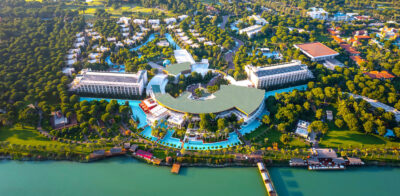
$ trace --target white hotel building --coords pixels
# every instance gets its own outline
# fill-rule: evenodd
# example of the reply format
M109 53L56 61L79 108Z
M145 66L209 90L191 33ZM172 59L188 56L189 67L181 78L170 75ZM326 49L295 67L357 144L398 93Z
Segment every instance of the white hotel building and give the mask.
M265 88L271 86L285 84L308 79L313 77L312 71L308 70L306 65L301 64L301 61L293 61L288 63L273 65L261 67L255 67L251 65L247 65L245 68L248 78L255 87L260 88Z
M81 71L81 74L77 75L77 76L71 84L70 91L74 91L78 93L108 94L136 95L142 95L145 86L147 82L147 71L143 70L138 72L135 74L124 73L110 72L93 72L86 69Z
M261 32L262 26L260 25L255 25L239 30L239 34L243 34L245 33L249 38L253 38L256 35Z

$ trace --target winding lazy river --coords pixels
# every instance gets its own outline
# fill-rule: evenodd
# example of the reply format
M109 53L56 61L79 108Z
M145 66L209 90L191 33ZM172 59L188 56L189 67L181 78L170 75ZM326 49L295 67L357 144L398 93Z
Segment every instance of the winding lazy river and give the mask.
M140 134L144 137L152 141L155 141L160 144L165 146L172 147L180 149L182 146L186 149L191 150L212 150L226 148L238 145L242 143L239 138L236 132L231 132L227 140L218 142L210 143L203 143L202 141L183 143L180 139L172 137L174 130L172 129L169 130L163 139L159 139L151 135L151 126L147 126L146 115L139 106L140 100L130 100L116 99L119 104L124 104L127 100L133 112L133 116L135 119L139 119L139 123L138 128L145 128ZM290 92L296 89L299 90L304 90L307 88L307 84L298 86L287 88L270 91L265 92L265 97L273 96L280 93L286 92ZM255 120L250 123L246 125L241 127L242 128L238 131L242 134L250 133L251 132L258 128L261 124L260 120ZM104 98L97 98L81 97L80 101L88 100L87 101L97 100L101 100ZM265 111L260 114L259 118L268 113L269 112ZM112 99L103 99L109 101Z

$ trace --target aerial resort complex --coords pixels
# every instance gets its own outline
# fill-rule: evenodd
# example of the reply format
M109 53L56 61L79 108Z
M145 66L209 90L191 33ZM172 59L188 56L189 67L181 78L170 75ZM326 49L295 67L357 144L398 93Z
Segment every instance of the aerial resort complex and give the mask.
M88 190L94 190L88 195L101 195L112 191L114 195L252 195L383 195L398 185L399 174L389 180L372 176L377 174L392 175L400 170L396 169L381 170L367 165L400 167L400 1L386 0L337 1L333 0L267 0L203 1L181 0L2 0L0 6L0 159L12 160L0 166L0 195L42 194L47 195L63 190L65 195L79 195ZM38 163L18 164L13 160L58 160L47 164L64 165L60 167L45 167L45 172L25 167L32 164L35 169ZM36 180L39 175L58 172L65 173L56 185L49 180L60 176L44 175L45 179ZM192 168L201 172L187 172L187 167L232 167L223 169ZM71 164L63 160L82 162L99 162L95 164ZM374 193L377 186L385 187ZM86 177L100 176L97 180ZM361 173L359 178L351 173Z

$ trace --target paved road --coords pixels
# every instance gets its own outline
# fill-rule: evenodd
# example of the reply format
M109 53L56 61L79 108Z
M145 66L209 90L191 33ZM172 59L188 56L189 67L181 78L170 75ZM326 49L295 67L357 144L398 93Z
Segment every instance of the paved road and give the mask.
M160 69L158 70L163 70L164 68L164 67L156 63L150 61L150 62L147 63L153 68Z
M233 58L235 54L239 48L241 46L245 44L240 40L234 37L232 37L237 45L229 52L225 54L224 58L228 63L228 70L230 69L234 69L234 67ZM220 28L224 30L227 22L228 22L229 15L225 15L224 17L223 15L223 21L220 26Z
M223 15L223 21L220 26L220 28L224 30L229 17L229 15L225 15L224 17Z
M232 38L236 41L234 42L238 44L231 50L231 52L226 53L224 57L225 61L229 62L228 63L228 70L230 69L234 69L233 57L234 57L236 52L237 52L240 47L241 46L245 44L240 40L236 38L232 37Z

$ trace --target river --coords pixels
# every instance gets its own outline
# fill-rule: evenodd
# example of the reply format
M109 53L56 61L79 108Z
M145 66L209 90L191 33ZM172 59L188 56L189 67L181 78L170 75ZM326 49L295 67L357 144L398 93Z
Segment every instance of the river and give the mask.
M267 195L257 168L183 168L178 176L170 173L170 168L154 166L142 163L132 158L125 158L121 157L90 163L81 163L62 161L29 162L11 161L0 161L0 195L9 196L36 195L40 196L79 195L91 196L110 195L167 196L180 196L184 195L199 196L218 196L222 195L233 196L250 196ZM395 195L397 191L396 187L400 182L400 168L388 168L369 167L365 168L353 169L343 171L308 171L304 169L282 168L270 168L272 178L280 196L291 195L295 196L338 195L361 195L365 196L386 195Z

